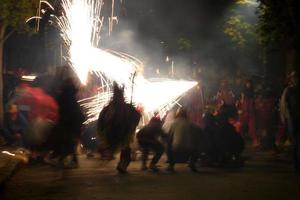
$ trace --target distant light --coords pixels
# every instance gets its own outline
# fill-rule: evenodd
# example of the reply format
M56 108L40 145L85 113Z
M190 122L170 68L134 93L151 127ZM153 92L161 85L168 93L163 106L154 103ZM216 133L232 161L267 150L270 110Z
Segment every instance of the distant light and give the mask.
M21 78L21 80L29 81L33 81L37 78L36 77L35 75L23 75Z
M46 13L46 10L45 9L41 9L41 13L44 14Z

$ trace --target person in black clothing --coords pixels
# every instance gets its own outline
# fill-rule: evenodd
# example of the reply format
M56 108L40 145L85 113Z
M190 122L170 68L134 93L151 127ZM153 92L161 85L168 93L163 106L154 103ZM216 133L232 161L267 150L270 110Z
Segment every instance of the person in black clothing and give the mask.
M57 139L59 143L55 153L59 154L59 159L61 164L67 156L70 155L72 156L72 160L70 165L75 167L78 165L78 161L76 153L76 149L78 141L81 135L82 124L84 121L84 116L81 110L80 106L77 101L76 95L77 93L77 89L74 82L71 78L67 78L64 82L61 88L61 91L57 99L59 107L59 120L57 126L57 130L59 134Z
M141 115L137 110L131 103L127 103L124 96L124 88L119 86L116 82L114 82L113 91L113 96L111 100L108 105L104 107L100 113L98 118L97 125L98 134L100 138L103 142L109 151L114 154L121 149L120 160L117 166L117 169L120 174L127 174L127 169L131 161L131 151L130 144L134 138L135 131L140 119Z
M215 140L216 144L218 147L219 158L220 164L224 164L232 161L237 162L241 161L240 160L240 156L242 152L244 149L244 141L242 137L237 132L235 128L229 121L230 118L234 118L237 117L237 112L235 108L227 105L223 105L221 109L219 114L217 117L218 131L218 135L217 135Z
M155 171L159 171L156 165L157 163L161 157L164 151L164 147L162 143L159 140L160 137L164 138L165 134L162 128L162 123L160 119L156 117L154 117L150 120L149 124L142 128L137 134L137 136L138 142L142 150L142 170L146 170L147 168L147 163L149 151L154 151L154 156L150 164L150 169L155 172Z

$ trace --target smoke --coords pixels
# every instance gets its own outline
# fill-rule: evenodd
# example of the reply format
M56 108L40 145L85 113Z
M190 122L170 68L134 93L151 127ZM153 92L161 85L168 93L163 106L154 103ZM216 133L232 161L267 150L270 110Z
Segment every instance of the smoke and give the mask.
M174 61L174 66L178 76L187 78L193 69L199 67L206 68L206 71L214 71L217 75L224 71L224 75L240 69L254 73L253 67L257 64L251 60L251 56L243 56L235 54L232 44L229 39L223 32L225 21L231 13L233 6L234 0L212 0L208 1L202 0L192 0L188 1L182 0L163 0L126 0L119 10L119 24L115 26L112 36L104 39L102 43L104 47L111 48L128 53L141 59L145 64L146 68L150 74L155 74L157 68L159 68L161 73L166 74L170 72L172 61ZM185 50L181 50L178 44L179 37L191 41L191 47ZM250 20L255 21L256 17L254 8L241 10ZM171 60L166 62L167 55Z
M101 44L106 48L110 48L128 53L140 59L145 63L146 71L153 76L159 67L161 73L166 74L170 73L172 62L174 62L174 67L178 77L191 77L190 71L194 68L201 66L213 68L220 68L233 67L231 59L235 56L229 56L226 50L227 43L223 41L223 20L229 5L234 1L232 0L213 0L209 1L201 0L189 0L191 1L178 0L174 1L170 0L128 0L115 12L119 14L119 24L115 26L112 35L104 38ZM180 38L191 42L191 47L183 50L178 42ZM171 60L166 62L167 55Z

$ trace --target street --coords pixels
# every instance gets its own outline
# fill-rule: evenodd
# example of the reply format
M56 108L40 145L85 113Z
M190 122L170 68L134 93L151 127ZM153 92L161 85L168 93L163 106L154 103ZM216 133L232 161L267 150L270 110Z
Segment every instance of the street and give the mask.
M160 199L245 199L299 199L300 193L300 175L293 172L292 163L289 161L271 159L270 155L266 153L255 153L247 159L245 166L243 169L201 168L199 174L191 173L185 165L181 164L177 166L174 175L164 171L166 165L164 160L159 163L162 169L157 175L148 171L144 172L140 171L140 164L138 161L132 162L129 168L129 174L125 175L118 175L114 169L116 161L102 161L98 158L86 159L84 155L80 156L80 168L69 170L63 170L57 169L47 166L26 166L20 169L5 187L2 194L0 195L0 199L14 200L21 199L23 200L40 199L52 200L57 199L128 199L141 199L145 200Z

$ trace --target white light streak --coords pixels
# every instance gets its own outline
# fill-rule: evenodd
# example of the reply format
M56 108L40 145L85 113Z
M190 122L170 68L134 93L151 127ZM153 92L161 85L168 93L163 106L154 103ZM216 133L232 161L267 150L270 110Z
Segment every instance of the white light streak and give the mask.
M21 78L22 80L33 81L37 78L36 77L35 75L23 75Z
M55 10L54 7L47 1L44 0L40 1L40 4L44 3L45 4L50 8L50 9Z
M103 107L107 105L112 96L112 82L115 81L120 85L124 85L125 97L128 102L132 100L133 104L138 105L142 105L146 114L151 114L155 111L159 111L161 115L175 105L185 92L195 86L198 82L172 80L166 79L146 80L141 73L144 64L136 58L127 54L110 50L104 50L99 48L101 36L100 34L102 27L104 18L100 16L103 4L103 0L62 0L62 5L64 12L62 16L56 19L61 30L61 35L64 40L69 52L68 59L69 62L83 84L86 84L89 71L95 73L101 81L101 89L103 90L94 96L79 101L86 112L88 118L85 123L89 123L93 121L97 120L99 114ZM111 20L114 16L113 11L114 5L113 0ZM109 24L109 29L112 29L112 24ZM135 73L135 79L132 80Z
M15 154L11 153L8 151L2 151L2 153L10 156L17 156Z
M38 16L33 16L29 18L25 21L27 23L32 20L35 19L42 19L42 17Z

